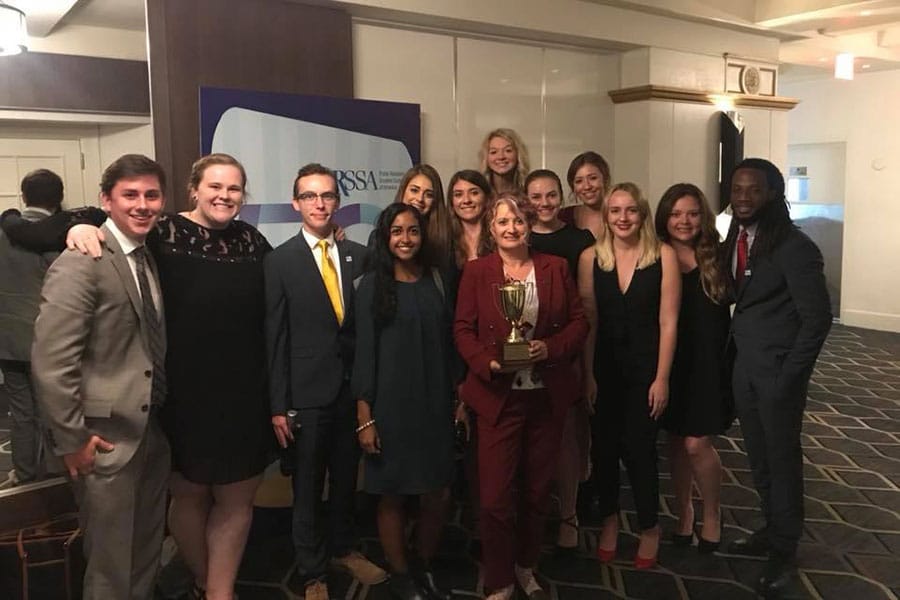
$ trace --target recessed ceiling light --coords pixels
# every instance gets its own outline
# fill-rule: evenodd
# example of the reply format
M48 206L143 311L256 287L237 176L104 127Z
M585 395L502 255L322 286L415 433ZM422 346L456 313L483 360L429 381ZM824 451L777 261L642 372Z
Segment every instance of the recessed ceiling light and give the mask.
M871 64L867 64L869 63L861 65L862 70L863 69L869 69L871 68Z
M553 74L558 74L560 71L560 69L556 68L553 69L552 68L550 72Z
M860 15L865 17L868 16L872 15L872 12L874 11L868 10L864 10L860 12Z
M819 57L818 61L821 62L825 62L829 59L826 57Z

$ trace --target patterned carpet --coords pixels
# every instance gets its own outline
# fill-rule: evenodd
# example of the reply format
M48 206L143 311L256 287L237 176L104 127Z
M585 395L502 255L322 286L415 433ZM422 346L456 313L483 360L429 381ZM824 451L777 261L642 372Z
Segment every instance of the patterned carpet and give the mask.
M807 526L798 553L804 597L840 600L873 600L900 596L900 335L835 326L820 358L810 389L803 433L806 486ZM578 554L564 559L553 556L551 535L538 572L555 600L600 600L608 598L659 599L720 599L737 600L754 598L753 586L762 569L763 561L720 553L703 558L694 548L678 549L664 542L656 569L650 572L634 570L629 559L635 554L634 515L626 492L622 511L626 529L619 542L621 560L604 567L592 558L598 530L590 524L583 525ZM286 529L288 515L282 511L259 511L240 575L238 590L242 600L299 598L303 590L293 574L293 553ZM723 492L724 545L761 524L739 427L735 427L717 443L725 469ZM447 530L435 568L439 581L463 598L480 598L482 590L474 541L457 516ZM345 576L332 577L331 598L382 600L390 597L385 585L365 587ZM674 527L665 444L661 443L661 510L664 536ZM365 553L378 562L383 562L371 515L371 502L366 500L361 523Z
M803 433L805 463L807 520L799 554L803 598L870 600L900 597L900 335L835 326L820 358L810 389ZM600 600L608 598L659 599L754 599L753 586L765 563L759 560L724 554L700 557L694 548L679 549L664 542L656 570L638 572L630 565L637 546L629 495L625 492L622 514L626 529L619 542L621 560L603 567L592 558L598 529L590 523L583 524L579 550L575 557L559 558L552 554L553 535L548 531L548 544L539 566L539 576L555 600ZM289 513L285 510L258 510L239 578L240 600L292 599L302 597L302 588L293 571L294 558L289 536ZM725 469L723 492L724 545L761 524L739 428L735 427L717 443ZM481 598L477 544L457 513L446 532L435 568L439 581L463 598ZM332 577L331 597L352 600L378 600L390 598L385 584L369 588L343 575ZM364 551L377 562L384 563L374 529L371 498L361 497L361 524ZM674 527L665 445L661 439L661 511L664 536ZM174 562L163 573L162 588L175 592L185 580L185 571ZM5 410L0 413L0 483L4 481L8 464Z

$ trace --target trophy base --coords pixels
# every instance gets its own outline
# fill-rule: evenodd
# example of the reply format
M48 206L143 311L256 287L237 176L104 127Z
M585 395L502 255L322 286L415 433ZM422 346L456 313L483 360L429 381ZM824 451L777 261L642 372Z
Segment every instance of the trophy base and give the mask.
M521 342L505 342L502 347L501 372L513 372L526 367L532 364L529 349L529 344L526 340Z

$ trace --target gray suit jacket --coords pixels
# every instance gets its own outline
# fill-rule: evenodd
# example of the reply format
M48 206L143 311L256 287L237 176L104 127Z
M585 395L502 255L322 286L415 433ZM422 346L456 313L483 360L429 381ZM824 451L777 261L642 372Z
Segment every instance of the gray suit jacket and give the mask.
M146 325L143 321L141 299L126 257L112 233L104 225L106 240L101 258L96 260L76 252L64 252L50 267L44 283L40 312L35 325L35 338L32 353L32 370L38 400L48 425L48 438L55 453L61 455L71 453L82 447L93 433L116 445L109 454L96 454L95 470L102 474L114 473L129 462L143 437L147 424L151 394L152 368ZM155 264L150 257L152 275L158 281ZM166 322L161 313L160 328Z
M41 288L46 271L56 257L57 253L40 254L26 250L12 244L7 236L0 229L0 360L29 362L33 336L34 322L38 312ZM46 217L46 214L33 208L27 208L22 211L22 218L29 221L38 221Z

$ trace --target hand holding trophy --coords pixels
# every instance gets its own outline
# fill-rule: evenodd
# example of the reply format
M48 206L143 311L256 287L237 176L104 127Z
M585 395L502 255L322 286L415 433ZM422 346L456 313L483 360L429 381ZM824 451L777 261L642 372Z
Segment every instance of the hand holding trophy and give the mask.
M510 334L503 343L501 354L501 372L515 371L531 364L532 360L529 348L529 341L525 339L522 330L524 323L524 308L531 299L534 292L534 285L530 282L513 281L501 284L494 284L494 296L496 307L511 326Z

